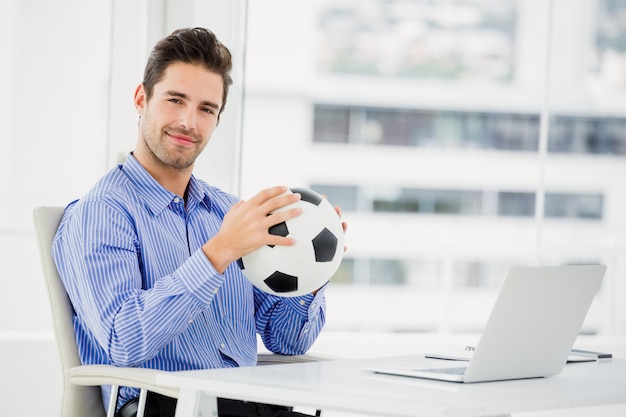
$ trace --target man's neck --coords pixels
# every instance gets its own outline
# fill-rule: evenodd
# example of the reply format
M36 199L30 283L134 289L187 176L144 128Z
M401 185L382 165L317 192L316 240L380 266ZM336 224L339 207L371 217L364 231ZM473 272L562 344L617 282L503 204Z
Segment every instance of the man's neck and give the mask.
M185 198L185 193L193 171L193 165L184 170L178 169L164 165L160 161L146 160L136 153L133 153L135 157L138 161L155 180L162 186L169 191L181 197Z
M148 169L148 171L158 183L162 185L164 188L180 197L185 197L185 192L189 183L191 175L191 171L189 174L183 174L179 171L169 174L159 170L156 174L152 172Z

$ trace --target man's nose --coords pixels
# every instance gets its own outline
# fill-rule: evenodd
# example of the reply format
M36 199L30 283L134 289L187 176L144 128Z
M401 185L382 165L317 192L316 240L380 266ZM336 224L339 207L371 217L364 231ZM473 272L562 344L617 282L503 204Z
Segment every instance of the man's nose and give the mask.
M185 108L181 113L179 119L179 124L184 128L188 130L193 130L196 126L196 115L195 111L190 108Z

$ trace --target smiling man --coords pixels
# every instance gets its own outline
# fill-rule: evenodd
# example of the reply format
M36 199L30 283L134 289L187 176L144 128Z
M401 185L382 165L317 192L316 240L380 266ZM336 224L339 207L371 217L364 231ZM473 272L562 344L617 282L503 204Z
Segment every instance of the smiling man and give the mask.
M194 64L177 62L170 65L166 70L161 80L149 90L149 86L140 83L135 93L135 105L141 119L137 145L134 155L150 172L165 169L168 174L179 172L184 176L193 169L193 163L206 146L212 133L217 125L219 114L222 107L222 85L224 81L220 75ZM198 80L201 88L197 89L194 85Z
M300 208L269 214L276 209L295 202L301 197L297 194L285 194L286 187L279 186L264 190L245 202L196 178L192 173L196 159L206 147L224 109L230 84L231 54L210 31L200 28L178 30L156 44L148 60L142 82L135 91L134 102L139 118L136 147L126 160L103 177L83 198L68 204L54 242L53 256L75 311L74 326L82 363L153 368L171 371L256 365L258 332L268 351L289 355L305 353L316 339L325 322L325 287L301 297L283 298L264 293L252 286L239 269L236 260L263 245L293 245L293 239L269 234L271 226L299 215ZM218 399L219 416L302 416L284 407ZM174 416L175 400L150 393L148 399L146 416L154 417ZM120 390L118 417L130 417L136 414L138 391L127 387ZM110 394L110 387L102 387L105 405Z

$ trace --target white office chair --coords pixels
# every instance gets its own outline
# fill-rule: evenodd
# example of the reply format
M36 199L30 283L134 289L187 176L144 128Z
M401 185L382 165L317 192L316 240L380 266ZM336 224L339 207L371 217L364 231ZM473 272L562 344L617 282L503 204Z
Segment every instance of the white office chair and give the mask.
M63 207L39 207L34 210L34 225L42 267L52 311L54 329L60 355L63 374L63 395L61 417L105 417L105 411L101 394L100 385L112 385L111 400L107 408L106 417L114 417L119 386L127 386L141 389L137 416L142 417L148 390L173 398L178 398L178 389L155 384L156 375L165 371L105 365L81 365L73 328L73 308L60 278L51 254L52 243L63 213Z

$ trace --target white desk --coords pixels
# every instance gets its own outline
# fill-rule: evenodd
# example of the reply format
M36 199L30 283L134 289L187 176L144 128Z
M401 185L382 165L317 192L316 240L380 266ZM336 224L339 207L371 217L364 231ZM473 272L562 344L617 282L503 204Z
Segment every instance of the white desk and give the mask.
M366 415L415 417L420 416L481 416L508 415L512 413L626 403L626 359L616 359L585 363L568 364L560 375L547 378L470 384L462 384L373 374L364 368L383 364L388 365L407 364L419 366L438 361L417 356L300 363L229 369L206 370L165 374L157 378L157 383L176 386L181 388L176 417L210 417L216 415L216 397L342 411Z

